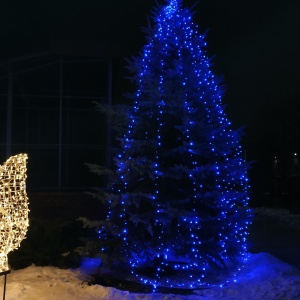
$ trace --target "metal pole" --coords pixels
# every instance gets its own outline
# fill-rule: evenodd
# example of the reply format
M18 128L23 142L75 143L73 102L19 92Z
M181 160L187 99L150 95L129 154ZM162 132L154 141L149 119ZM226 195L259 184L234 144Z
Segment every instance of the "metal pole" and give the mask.
M5 300L6 292L6 288L7 274L5 274L4 277L4 285L3 296L3 300Z
M59 193L61 190L62 170L62 111L63 103L62 80L62 71L63 73L62 66L62 58L60 58L59 69L59 132L58 151L58 189Z
M13 99L13 74L11 64L8 64L8 84L7 103L7 126L6 145L6 156L7 158L11 156L11 152L12 132L12 119Z
M108 115L106 121L106 153L105 157L106 163L106 167L109 168L111 167L111 150L112 146L111 127L111 119ZM107 96L107 104L110 108L112 105L112 59L109 59L108 62L108 77Z
M7 274L10 274L11 272L11 270L7 270L7 271L0 272L0 276L4 276L4 280L3 295L3 300L5 300L6 292L6 286L7 278Z

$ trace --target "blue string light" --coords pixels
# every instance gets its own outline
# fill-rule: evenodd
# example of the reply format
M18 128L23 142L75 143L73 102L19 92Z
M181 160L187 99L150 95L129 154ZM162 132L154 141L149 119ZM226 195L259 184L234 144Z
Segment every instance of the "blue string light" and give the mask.
M205 44L204 36L199 34L197 26L193 24L191 12L183 8L180 0L169 0L166 5L158 9L154 17L154 26L140 55L134 62L137 71L134 76L137 88L127 130L121 140L122 150L116 157L117 172L121 180L112 187L113 192L120 196L118 205L111 201L107 219L117 218L121 227L118 235L123 241L122 254L132 275L142 283L152 285L154 290L160 286L187 288L194 288L215 283L212 278L217 267L221 270L228 270L235 260L243 261L247 260L247 238L251 212L248 208L246 165L242 156L238 132L232 130L222 106L222 91L210 69L210 64L205 52ZM234 276L241 266L234 268L230 276ZM153 269L153 275L148 269Z

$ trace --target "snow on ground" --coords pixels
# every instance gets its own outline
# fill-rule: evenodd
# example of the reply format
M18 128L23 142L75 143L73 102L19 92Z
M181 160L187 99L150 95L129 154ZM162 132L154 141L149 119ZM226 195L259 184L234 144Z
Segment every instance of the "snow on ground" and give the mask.
M252 237L254 244L254 252L260 253L250 255L248 263L239 275L236 283L232 283L222 288L218 287L199 291L195 291L193 295L151 294L137 294L98 285L87 285L90 278L89 274L93 274L100 261L85 260L80 268L75 270L65 270L53 267L41 267L33 266L20 270L13 271L7 277L6 300L105 300L215 300L219 299L226 300L300 300L300 266L299 262L300 248L299 238L300 220L300 215L291 215L288 210L263 208L255 208L254 213L262 223L257 221L253 229ZM0 298L2 297L3 275L0 279ZM279 257L290 264L283 262L275 257ZM298 265L298 269L294 265Z
M233 300L300 300L300 270L279 260L268 253L250 254L248 263L238 277L236 282L222 288L218 287L200 291L196 291L193 295L186 296L182 295L162 294L137 294L97 285L88 285L87 282L90 278L88 273L92 272L93 265L84 264L81 268L74 270L65 270L53 267L41 267L33 266L20 270L13 271L7 278L6 300L90 300L94 299L101 300L150 300L154 299L169 300L212 300L216 299Z

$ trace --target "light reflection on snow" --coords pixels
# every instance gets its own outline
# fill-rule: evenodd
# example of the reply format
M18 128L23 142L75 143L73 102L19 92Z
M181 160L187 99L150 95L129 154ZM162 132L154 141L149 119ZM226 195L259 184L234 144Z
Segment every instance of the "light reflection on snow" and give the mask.
M250 254L248 262L237 278L237 283L232 283L221 288L219 287L194 292L194 295L188 295L136 294L96 285L90 286L86 283L90 278L86 272L94 272L98 265L99 261L95 260L85 259L81 268L74 270L64 270L53 267L41 267L31 266L25 269L14 271L8 276L7 291L7 300L58 300L68 300L72 299L89 300L95 299L100 300L150 300L154 299L169 300L212 300L216 299L229 300L260 300L264 299L273 300L281 299L290 300L300 300L300 270L294 267L282 262L268 253Z

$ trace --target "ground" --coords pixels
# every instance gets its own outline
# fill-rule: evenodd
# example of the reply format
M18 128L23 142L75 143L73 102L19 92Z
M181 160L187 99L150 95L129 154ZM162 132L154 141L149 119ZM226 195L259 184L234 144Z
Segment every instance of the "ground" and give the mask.
M191 295L157 294L158 293L144 294L130 293L126 291L121 291L114 288L88 284L91 279L89 275L93 273L97 267L97 261L88 259L84 261L80 268L73 270L69 269L65 270L53 267L43 267L31 266L24 269L12 271L8 278L6 300L74 300L90 300L94 299L101 300L159 300L215 300L219 299L226 300L300 300L300 294L300 219L300 215L292 215L284 210L273 210L261 208L255 211L256 216L250 232L250 254L249 261L237 279L237 283L232 283L222 288L218 287L200 291L196 291Z

